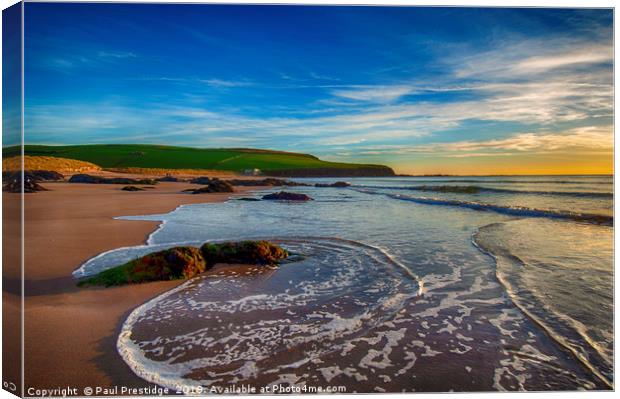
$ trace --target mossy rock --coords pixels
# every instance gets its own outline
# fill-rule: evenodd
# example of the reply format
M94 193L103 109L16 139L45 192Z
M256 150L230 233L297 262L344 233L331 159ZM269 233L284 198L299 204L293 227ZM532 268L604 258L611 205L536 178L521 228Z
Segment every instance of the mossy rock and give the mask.
M201 248L202 254L207 264L211 266L217 263L242 264L249 264L270 265L277 264L281 259L286 259L289 255L287 251L280 247L267 241L244 241L240 242L214 243L205 243Z
M190 247L176 247L173 248L149 254L141 258L133 260L122 265L104 271L95 276L83 280L78 283L79 286L90 285L97 285L110 286L140 283L154 281L160 281L180 279L189 279L205 271L206 269L206 262L198 248Z
M156 281L161 281L192 278L210 268L217 263L270 265L277 264L279 260L286 259L289 255L287 251L278 246L267 241L243 241L239 242L217 243L206 243L200 249L193 247L176 247L146 255L128 262L124 264L104 271L94 276L79 281L77 286L115 286Z

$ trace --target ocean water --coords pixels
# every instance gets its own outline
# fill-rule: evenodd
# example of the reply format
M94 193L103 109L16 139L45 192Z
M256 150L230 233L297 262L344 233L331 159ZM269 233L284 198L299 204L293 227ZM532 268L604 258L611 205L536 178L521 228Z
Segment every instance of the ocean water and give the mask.
M181 206L169 214L125 216L126 220L161 220L160 228L149 237L148 245L113 250L91 259L75 272L76 277L87 276L157 249L183 244L245 239L273 239L298 256L276 268L243 267L223 269L212 275L195 278L135 309L124 323L117 349L133 371L148 381L177 389L192 387L248 383L255 385L344 386L348 392L372 392L607 389L613 386L613 176L503 177L353 178L349 188L293 187L286 190L306 193L316 200L304 203L228 201L224 203ZM307 182L331 182L335 179L298 179ZM255 193L256 198L280 188Z

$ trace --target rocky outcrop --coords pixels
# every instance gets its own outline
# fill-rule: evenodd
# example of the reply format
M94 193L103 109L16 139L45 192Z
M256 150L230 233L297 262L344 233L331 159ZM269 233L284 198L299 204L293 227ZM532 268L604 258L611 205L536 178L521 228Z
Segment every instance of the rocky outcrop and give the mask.
M267 241L243 241L241 242L211 243L205 243L201 248L201 252L207 264L211 266L218 263L271 265L275 264L279 261L288 257L288 252L280 247Z
M78 282L78 286L113 286L180 279L189 279L198 275L218 263L237 264L274 265L289 255L287 251L278 246L267 241L244 241L240 242L214 243L205 243L200 249L186 246L173 248L149 254L116 267L104 271L92 277L85 278Z
M313 199L305 194L299 193L294 193L281 191L277 193L268 194L263 196L262 199L267 200L290 201L309 201Z
M190 183L194 184L207 185L212 181L212 179L208 177L204 176L202 176L190 180Z
M118 177L108 178L103 177L99 176L95 176L86 174L76 174L69 179L69 183L76 183L99 184L127 184L125 185L137 184L152 185L157 184L157 181L153 179L138 179Z
M211 179L210 183L203 187L196 189L184 190L192 193L192 194L215 193L229 193L234 192L233 186L228 182L217 179Z
M205 271L206 269L206 263L199 249L194 247L177 247L153 253L131 261L117 267L103 271L97 275L83 280L78 283L79 286L91 285L110 286L141 283L153 281L162 281L178 279L189 279Z
M154 180L161 182L176 182L181 181L176 177L172 176L168 175Z
M70 183L78 183L97 184L101 184L105 183L106 179L102 177L89 175L87 174L76 174L71 177L68 181Z
M6 192L17 193L21 193L23 188L23 193L32 193L40 191L48 191L47 189L39 184L37 182L42 180L37 176L29 172L24 172L23 181L23 186L22 183L22 174L19 172L12 172L3 177L3 191Z
M70 183L78 183L97 184L104 183L105 179L105 178L97 176L95 176L84 174L78 174L71 176L71 178L67 181Z
M34 177L38 181L62 181L65 177L60 173L55 171L47 170L32 170L24 172L27 173Z
M349 187L351 184L347 182L339 181L338 182L332 183L331 184L325 183L317 183L316 182L315 187L327 187L342 188Z

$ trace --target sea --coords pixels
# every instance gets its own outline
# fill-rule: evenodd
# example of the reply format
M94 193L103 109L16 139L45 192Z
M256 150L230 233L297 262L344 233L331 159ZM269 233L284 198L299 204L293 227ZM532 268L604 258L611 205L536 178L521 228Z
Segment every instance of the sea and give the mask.
M88 276L153 251L178 245L260 238L276 242L292 252L291 259L276 267L229 267L192 279L133 310L124 323L117 342L118 352L137 375L150 382L177 390L243 384L259 387L312 387L330 392L402 392L588 390L613 389L613 176L579 176L416 177L350 178L347 188L287 187L286 191L305 193L314 199L308 202L244 201L237 198L221 203L185 205L162 215L123 215L121 219L161 221L145 245L113 250L92 258L73 273L77 277ZM248 195L255 198L283 189L272 187ZM306 183L331 183L339 179L294 179Z

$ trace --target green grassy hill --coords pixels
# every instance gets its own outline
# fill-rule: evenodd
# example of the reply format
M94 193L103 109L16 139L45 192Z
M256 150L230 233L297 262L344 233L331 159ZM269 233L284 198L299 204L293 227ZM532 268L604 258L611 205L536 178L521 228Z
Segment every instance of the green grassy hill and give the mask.
M241 172L247 169L260 169L265 174L285 176L391 176L395 173L387 166L329 162L321 160L311 155L278 151L249 149L206 149L153 145L135 145L91 145L59 146L25 145L25 155L59 157L90 162L105 168L123 168L127 167L173 169L208 169ZM8 147L3 149L3 156L7 158L19 154L19 147Z

